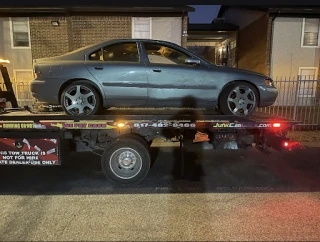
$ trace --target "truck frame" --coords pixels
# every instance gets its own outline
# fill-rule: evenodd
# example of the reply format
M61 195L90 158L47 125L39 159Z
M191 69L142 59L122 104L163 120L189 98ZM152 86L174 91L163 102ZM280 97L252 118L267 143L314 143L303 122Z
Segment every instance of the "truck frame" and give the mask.
M119 185L125 185L141 183L148 174L151 166L151 158L150 147L154 139L164 137L169 140L179 142L181 151L181 176L184 172L184 151L197 142L209 142L214 150L225 149L245 149L253 146L267 155L272 149L279 151L290 151L303 148L298 142L293 142L287 136L287 131L298 123L257 113L248 118L239 116L230 116L222 115L218 112L210 113L187 109L178 110L165 110L147 111L122 110L110 112L104 115L88 116L68 116L61 113L33 113L29 108L23 110L13 111L8 110L0 116L0 165L32 165L47 166L64 165L71 151L82 152L91 152L101 155L101 167L106 177L113 183ZM201 135L204 139L197 140Z

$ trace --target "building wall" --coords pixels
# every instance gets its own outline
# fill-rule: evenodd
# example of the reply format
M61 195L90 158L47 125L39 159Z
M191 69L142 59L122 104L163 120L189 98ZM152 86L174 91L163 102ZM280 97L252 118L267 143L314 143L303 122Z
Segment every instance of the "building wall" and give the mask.
M89 45L101 42L108 40L122 38L131 38L132 34L131 33L132 30L131 17L125 16L71 16L72 33L73 45L74 49L80 48Z
M70 32L68 26L68 21L66 17L30 17L29 19L31 39L32 58L35 59L60 55L72 50L72 48L69 42L69 34ZM51 21L59 21L59 27L54 27L51 25Z
M239 31L238 36L238 68L249 70L263 74L267 75L269 74L268 65L268 53L267 49L268 45L269 31L268 32L269 19L267 14L265 14L257 20L247 26Z
M121 16L73 16L71 17L63 17L59 18L53 17L34 17L30 18L31 39L32 53L33 59L60 55L87 45L93 44L112 39L121 38L131 38L131 17ZM54 27L51 25L51 21L59 21L60 25L58 27Z
M10 59L10 64L5 65L7 68L12 81L14 81L14 75L15 71L13 70L31 70L32 72L32 61L31 48L12 48L11 41L12 43L11 35L10 24L10 18L6 17L4 18L0 18L0 58L6 59ZM2 76L0 74L0 80L2 80Z
M269 38L270 38L269 18L267 13L260 11L249 10L241 8L237 8L229 7L224 14L225 22L232 23L239 26L239 29L237 45L238 50L237 63L237 67L243 69L254 71L259 73L269 75L269 53L268 48L270 48Z
M289 78L297 78L299 67L319 67L319 48L307 48L301 47L301 40L303 20L302 18L283 18L277 17L274 22L272 42L271 70L272 78L278 79Z
M224 16L225 20L225 22L231 23L237 25L238 25L240 30L246 27L255 21L259 19L263 16L265 15L265 13L260 11L246 10L248 9L239 8L235 8L231 7L231 8L226 9Z

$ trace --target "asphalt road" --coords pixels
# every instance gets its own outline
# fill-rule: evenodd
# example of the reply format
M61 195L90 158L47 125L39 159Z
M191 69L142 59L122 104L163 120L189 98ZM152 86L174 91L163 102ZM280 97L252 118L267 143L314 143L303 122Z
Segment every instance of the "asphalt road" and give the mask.
M106 181L100 168L99 156L89 154L74 155L66 168L58 167L0 167L0 241L11 240L17 241L36 240L66 241L87 240L93 241L128 240L169 241L178 240L182 241L245 240L257 241L261 240L320 241L320 148L315 147L289 154L282 154L275 151L269 156L255 150L249 151L203 151L199 153L200 167L187 161L185 179L175 178L174 168L175 161L173 148L162 148L146 180L140 185L127 188L115 188Z

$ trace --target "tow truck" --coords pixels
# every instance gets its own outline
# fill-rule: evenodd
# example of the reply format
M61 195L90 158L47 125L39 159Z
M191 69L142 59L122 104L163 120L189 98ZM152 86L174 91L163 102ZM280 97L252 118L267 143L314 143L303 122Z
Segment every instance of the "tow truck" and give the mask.
M181 154L181 172L183 176L184 151L190 148L194 143L207 142L213 150L228 149L245 149L252 146L266 154L270 153L272 149L281 152L294 150L303 148L299 142L291 141L287 136L287 131L299 122L291 121L257 112L249 117L223 115L217 111L210 112L184 108L174 110L170 109L154 110L108 110L105 114L92 116L70 116L58 111L52 111L52 107L45 111L34 110L29 107L18 108L20 107L8 108L3 107L0 119L0 165L51 166L63 165L69 158L70 152L92 152L101 156L101 167L106 177L114 184L121 185L137 184L142 182L148 174L151 166L151 144L155 139L164 137L169 140L179 142ZM6 82L10 84L9 76L5 73L7 78ZM4 102L3 97L0 91L0 97ZM13 104L17 100L13 98Z

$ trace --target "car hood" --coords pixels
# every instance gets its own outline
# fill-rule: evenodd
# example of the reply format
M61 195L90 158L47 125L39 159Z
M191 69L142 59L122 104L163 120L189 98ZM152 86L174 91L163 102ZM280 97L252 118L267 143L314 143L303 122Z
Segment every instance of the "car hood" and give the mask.
M263 74L247 70L243 69L241 69L230 67L214 65L212 66L215 68L221 69L221 71L231 73L238 74L251 75L255 76L259 78L269 78L269 77Z

